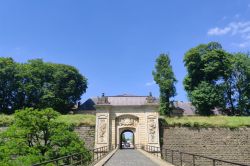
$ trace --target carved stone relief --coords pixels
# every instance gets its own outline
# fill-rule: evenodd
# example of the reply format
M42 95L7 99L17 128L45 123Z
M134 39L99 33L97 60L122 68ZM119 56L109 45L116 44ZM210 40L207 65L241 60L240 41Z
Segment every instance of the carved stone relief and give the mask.
M157 128L156 123L156 119L154 118L155 119L151 118L148 118L148 127L149 139L149 143L156 143L157 142L156 139L156 126Z
M132 116L126 115L127 116L122 116L118 118L118 125L120 126L127 127L132 126L130 127L135 127L136 126L138 122L138 118Z
M106 143L107 141L107 137L106 139L107 135L107 119L98 119L99 124L98 133L98 143Z

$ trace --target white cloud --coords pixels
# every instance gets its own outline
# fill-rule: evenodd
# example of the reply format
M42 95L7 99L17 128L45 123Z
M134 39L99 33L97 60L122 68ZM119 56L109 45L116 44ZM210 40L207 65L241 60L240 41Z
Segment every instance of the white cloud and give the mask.
M250 32L250 21L246 21L248 22L233 22L229 23L226 27L220 28L217 27L209 29L207 33L208 35L213 36L224 35L229 34L229 33L233 35L240 34L244 34Z
M213 28L208 31L208 35L212 35L210 36L215 35L224 35L228 33L229 31L230 33L231 28L230 27L226 27L222 29L217 27Z
M151 86L156 84L155 81L150 81L152 82L148 82L144 85L147 86Z
M210 36L217 36L228 35L228 34L232 36L236 36L238 35L242 40L242 42L238 44L234 44L241 48L244 48L250 46L250 21L240 22L241 21L237 22L232 22L230 23L226 26L221 28L217 27L209 29L207 33Z

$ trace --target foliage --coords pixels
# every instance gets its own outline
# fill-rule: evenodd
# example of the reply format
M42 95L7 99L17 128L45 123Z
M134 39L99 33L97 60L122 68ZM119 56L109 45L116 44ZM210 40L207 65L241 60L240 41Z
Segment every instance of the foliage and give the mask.
M250 127L250 117L246 117L240 116L242 117L236 116L193 116L185 116L181 117L165 117L166 124L169 126L177 126L196 127L220 127L233 128L246 127Z
M203 115L208 115L212 114L211 109L216 108L222 109L226 114L231 115L245 115L250 114L249 110L250 108L250 87L249 83L250 79L250 59L248 55L240 53L235 54L231 54L224 51L219 43L211 42L207 44L202 44L189 50L185 55L184 60L185 65L187 69L188 73L183 82L189 98L196 107L199 113Z
M17 162L20 165L29 165L46 160L56 158L67 155L75 153L83 153L86 160L90 160L90 154L88 150L84 147L84 144L74 132L72 126L67 125L63 123L54 120L60 115L52 109L46 109L40 110L28 108L26 109L17 111L15 114L15 121L5 132L1 133L0 138L0 165L15 165Z
M231 71L228 76L225 80L224 84L225 92L225 97L230 107L231 112L228 112L228 114L235 115L245 115L250 114L250 63L250 59L248 55L241 53L235 53L232 59L231 67Z
M170 63L170 59L168 55L166 54L161 54L156 60L155 71L152 72L155 82L159 85L160 91L160 114L163 115L170 115L171 111L170 104L170 98L175 96L176 94L175 84L177 81L172 70L172 67Z
M221 106L224 104L220 102L224 101L223 100L223 96L221 95L219 90L214 86L206 82L201 82L191 93L191 97L192 103L197 109L197 113L201 115L212 115L213 113L212 109L215 109L216 106Z
M16 110L28 107L36 108L40 109L50 107L62 113L66 113L79 101L82 94L86 91L87 85L87 79L80 74L78 70L71 66L62 64L46 63L39 59L34 60L30 60L26 63L22 64L15 63L11 58L1 58L0 61L1 68L0 69L0 108L1 112L6 113L12 113Z
M3 113L12 113L12 107L14 103L14 99L17 92L17 87L16 80L15 76L17 72L17 69L16 64L12 58L4 58L0 57L0 111Z
M210 42L212 43L198 45L197 47L192 48L185 54L184 61L185 65L187 69L188 73L184 80L184 86L190 96L190 92L193 90L203 81L207 82L211 84L215 84L217 80L226 75L227 75L227 71L231 68L229 68L230 64L230 54L226 53L222 48L221 44L214 42Z

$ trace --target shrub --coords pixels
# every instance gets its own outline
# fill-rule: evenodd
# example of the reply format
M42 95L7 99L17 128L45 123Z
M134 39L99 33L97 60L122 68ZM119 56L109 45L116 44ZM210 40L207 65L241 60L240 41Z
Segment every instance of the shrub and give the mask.
M80 139L73 131L73 127L62 122L58 122L55 120L60 114L52 109L51 108L40 110L29 108L17 111L14 116L15 120L13 124L4 132L0 136L0 165L30 165L35 163L68 155L75 153L81 153L85 157L84 161L89 161L91 158L90 152L84 147L84 143Z

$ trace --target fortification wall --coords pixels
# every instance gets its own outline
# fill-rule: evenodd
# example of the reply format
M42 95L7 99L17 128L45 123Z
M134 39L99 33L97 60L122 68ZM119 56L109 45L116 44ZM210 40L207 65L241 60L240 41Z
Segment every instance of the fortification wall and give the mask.
M216 158L228 161L241 163L244 164L250 164L250 128L239 128L235 129L223 128L203 128L181 127L165 127L162 131L163 138L163 143L162 147L165 149L170 149L177 150L185 152L192 153L209 157ZM202 159L197 159L197 164L204 165L212 165L211 161ZM179 161L180 155L174 153L174 160L179 166ZM188 161L192 160L192 156L184 155L184 160ZM167 151L167 155L171 162L171 151ZM164 155L166 152L164 150Z

